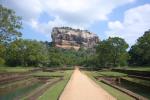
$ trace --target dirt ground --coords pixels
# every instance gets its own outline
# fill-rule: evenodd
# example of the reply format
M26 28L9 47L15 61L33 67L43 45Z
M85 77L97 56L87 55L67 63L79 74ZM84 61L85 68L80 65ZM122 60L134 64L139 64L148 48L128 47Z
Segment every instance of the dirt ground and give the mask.
M103 89L92 80L85 75L78 70L80 69L76 69L71 77L71 78L68 83L60 97L59 100L116 100L116 98L115 98L109 94Z

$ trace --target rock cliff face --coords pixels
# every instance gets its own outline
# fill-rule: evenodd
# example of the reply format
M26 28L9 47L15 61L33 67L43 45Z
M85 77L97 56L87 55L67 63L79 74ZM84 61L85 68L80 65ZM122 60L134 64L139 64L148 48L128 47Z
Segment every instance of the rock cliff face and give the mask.
M52 41L56 47L65 48L63 49L68 49L73 48L77 50L81 47L86 48L91 48L96 45L99 41L98 35L97 37L95 34L94 34L86 30L73 29L69 27L54 27L52 30Z

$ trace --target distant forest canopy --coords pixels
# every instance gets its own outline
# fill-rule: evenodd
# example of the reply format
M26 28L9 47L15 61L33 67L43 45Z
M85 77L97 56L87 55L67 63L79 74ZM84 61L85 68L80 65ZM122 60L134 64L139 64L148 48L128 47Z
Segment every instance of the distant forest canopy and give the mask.
M51 42L44 42L33 40L26 39L22 39L20 30L22 27L22 20L20 16L17 16L13 10L6 8L1 5L0 6L0 65L3 66L5 65L10 66L23 66L44 67L62 67L66 66L67 67L77 65L93 67L106 67L125 66L129 66L127 65L136 66L150 66L150 30L146 31L143 36L139 38L135 44L131 47L129 51L127 51L128 45L124 39L117 37L110 37L107 39L99 42L98 46L97 46L92 49L85 49L81 47L78 51L74 50L73 48L69 50L57 48L55 48Z

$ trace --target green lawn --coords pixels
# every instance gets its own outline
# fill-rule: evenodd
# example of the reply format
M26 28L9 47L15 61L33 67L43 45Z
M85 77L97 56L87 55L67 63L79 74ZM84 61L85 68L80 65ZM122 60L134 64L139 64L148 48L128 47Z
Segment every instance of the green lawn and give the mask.
M150 87L150 81L141 79L128 77L126 77L122 78L132 82L140 84L146 86Z
M72 71L64 71L64 80L61 81L49 88L44 94L40 96L38 100L58 100L59 97L66 85L68 81L69 80L72 73Z
M33 69L33 67L0 67L0 72L26 72Z
M90 72L93 74L91 75L97 76L101 76L114 77L120 76L121 77L126 76L128 75L123 73L117 72L109 71L105 71L101 72L95 71Z
M128 69L132 70L145 71L150 71L150 67L141 67L131 68L131 67Z
M129 66L131 67L127 67L117 68L120 69L124 69L131 70L144 71L150 71L150 66L148 67L147 65L146 67L144 66L138 67L140 66L135 67L137 66Z
M50 72L44 72L40 71L32 74L34 76L44 76L42 77L46 76L55 77L64 76L65 73L62 71Z
M85 71L84 72L97 83L105 90L109 93L116 98L118 99L116 100L135 100L135 99L120 91L112 87L101 82L96 80L94 77L96 74L97 76L99 72L94 73L96 72L94 71L95 72ZM109 72L108 71L109 74L114 75L114 72L113 74ZM118 75L120 74L121 76L122 74L119 73L119 74L117 74ZM105 72L104 72L105 74L107 73Z

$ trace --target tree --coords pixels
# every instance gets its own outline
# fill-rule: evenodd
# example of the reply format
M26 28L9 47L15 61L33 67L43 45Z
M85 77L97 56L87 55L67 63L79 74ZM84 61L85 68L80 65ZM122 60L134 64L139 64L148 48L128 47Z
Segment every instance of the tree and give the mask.
M147 31L146 31L142 37L138 38L137 43L131 47L131 50L130 48L129 52L131 59L129 61L130 64L133 65L140 65L138 66L150 65L150 30L149 30Z
M19 32L19 28L20 29L22 25L21 21L21 17L15 15L15 12L13 10L9 9L6 8L1 5L0 6L0 64L4 64L5 62L5 58L4 58L6 55L5 56L6 52L5 53L7 44L5 43L11 42L11 41L16 39L16 38L21 36L21 32Z
M49 66L52 67L57 66L57 67L62 65L62 61L61 63L62 59L62 57L58 49L54 47L50 47L48 48L49 62ZM60 59L61 59L61 60L60 61Z
M4 54L5 56L5 51L6 49L4 45L0 45L0 65L5 63Z
M48 65L48 60L49 62L48 55L48 51L45 44L42 43L37 41L31 40L27 40L19 39L21 40L17 40L9 44L11 45L8 46L7 53L7 64L16 66L20 65L25 66L43 66Z
M15 15L15 12L13 10L6 8L1 5L0 6L0 44L4 42L8 42L16 39L16 38L21 36L21 32L19 32L19 28L20 29L22 28L21 17Z
M111 46L109 42L107 41L109 40L105 40L101 41L96 49L96 52L98 56L98 58L97 58L99 62L100 66L104 66L105 68L110 62L111 64L110 60L111 62L111 56L110 52L111 50Z
M128 44L126 43L124 39L117 37L111 38L111 37L105 40L100 42L96 50L98 57L98 58L100 65L105 67L108 66L118 66L122 65L122 66L127 64L126 61L127 63L128 55L126 49L128 48Z
M111 54L113 66L117 66L121 64L121 65L125 65L128 58L128 55L126 49L128 48L128 44L126 43L124 39L117 37L113 37L115 38L109 38L108 40L111 46L110 51L111 49Z

